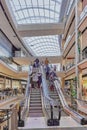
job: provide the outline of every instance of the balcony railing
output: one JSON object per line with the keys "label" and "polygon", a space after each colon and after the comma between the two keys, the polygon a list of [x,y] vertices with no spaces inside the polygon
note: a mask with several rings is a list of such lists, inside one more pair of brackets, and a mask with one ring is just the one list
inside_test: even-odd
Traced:
{"label": "balcony railing", "polygon": [[21,50],[19,51],[15,51],[15,53],[13,55],[16,57],[26,57],[28,55],[26,53]]}
{"label": "balcony railing", "polygon": [[69,35],[64,45],[64,50],[65,50],[71,38],[71,35]]}
{"label": "balcony railing", "polygon": [[81,14],[80,15],[80,22],[82,20],[85,15],[87,15],[87,5],[86,5],[83,10]]}
{"label": "balcony railing", "polygon": [[18,65],[14,63],[12,58],[10,57],[0,57],[0,60],[4,63],[10,68],[16,71],[18,71]]}
{"label": "balcony railing", "polygon": [[66,71],[73,67],[75,64],[74,62],[67,64],[65,68],[65,72]]}
{"label": "balcony railing", "polygon": [[75,4],[75,0],[71,0],[71,2],[70,0],[67,6],[67,7],[66,11],[67,9],[66,14],[66,24],[67,22],[67,21],[71,13],[72,9],[73,8]]}
{"label": "balcony railing", "polygon": [[30,66],[18,66],[18,71],[21,72],[28,72],[30,68],[28,67]]}
{"label": "balcony railing", "polygon": [[76,1],[72,0],[68,3],[67,14],[68,15],[69,15],[73,6],[75,2]]}
{"label": "balcony railing", "polygon": [[28,65],[24,66],[20,66],[15,63],[14,62],[12,58],[4,57],[0,57],[1,61],[4,63],[11,69],[18,72],[28,72],[30,68],[29,67]]}

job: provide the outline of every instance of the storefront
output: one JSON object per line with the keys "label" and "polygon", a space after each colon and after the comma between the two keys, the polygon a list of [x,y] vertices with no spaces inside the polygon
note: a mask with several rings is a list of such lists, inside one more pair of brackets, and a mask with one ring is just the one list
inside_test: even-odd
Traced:
{"label": "storefront", "polygon": [[21,81],[22,93],[25,94],[26,87],[27,85],[27,81]]}
{"label": "storefront", "polygon": [[87,77],[83,77],[82,80],[82,98],[83,100],[87,100]]}
{"label": "storefront", "polygon": [[16,79],[15,79],[5,76],[0,75],[0,91],[10,89],[10,90],[14,89],[12,90],[17,89],[18,92],[20,93],[24,93],[26,88],[27,82],[26,80]]}
{"label": "storefront", "polygon": [[70,103],[68,104],[74,108],[73,106],[75,106],[76,101],[75,103],[75,99],[77,98],[77,93],[76,82],[76,78],[74,77],[70,79],[67,79],[65,82],[65,89],[64,87],[66,94],[68,103]]}
{"label": "storefront", "polygon": [[4,81],[4,77],[2,76],[0,76],[0,90],[4,89],[5,86]]}
{"label": "storefront", "polygon": [[9,78],[6,78],[5,81],[5,88],[12,88],[11,84],[13,84],[11,82],[13,81]]}

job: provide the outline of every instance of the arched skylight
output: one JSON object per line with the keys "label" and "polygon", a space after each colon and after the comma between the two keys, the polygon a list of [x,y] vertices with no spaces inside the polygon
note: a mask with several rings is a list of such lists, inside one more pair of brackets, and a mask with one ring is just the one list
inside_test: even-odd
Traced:
{"label": "arched skylight", "polygon": [[60,11],[60,7],[61,7],[62,0],[9,0],[10,4],[16,20],[18,24],[22,24],[35,23],[58,23]]}
{"label": "arched skylight", "polygon": [[34,56],[59,56],[60,54],[60,48],[58,42],[58,35],[52,35],[54,36],[49,35],[51,36],[46,36],[32,37],[27,37],[23,38],[25,45],[30,51]]}
{"label": "arched skylight", "polygon": [[[54,23],[58,23],[59,19],[61,4],[62,4],[62,0],[8,0],[11,8],[10,10],[12,11],[15,17],[17,24],[35,24]],[[60,48],[58,40],[58,35],[53,35],[51,36],[46,36],[30,37],[25,37],[23,38],[24,42],[25,45],[34,56],[56,56],[60,55]]]}

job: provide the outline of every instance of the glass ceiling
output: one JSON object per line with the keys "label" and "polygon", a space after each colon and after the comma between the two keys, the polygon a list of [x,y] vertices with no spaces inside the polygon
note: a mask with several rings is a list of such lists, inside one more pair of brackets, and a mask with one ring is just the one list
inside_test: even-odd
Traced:
{"label": "glass ceiling", "polygon": [[[52,23],[58,23],[59,19],[61,4],[62,4],[62,0],[9,0],[9,2],[11,6],[11,10],[12,10],[15,17],[17,24],[30,24]],[[32,37],[24,37],[23,40],[26,47],[28,48],[32,55],[37,56],[56,56],[60,55],[60,48],[58,40],[58,35],[54,35],[50,36],[46,36]]]}
{"label": "glass ceiling", "polygon": [[62,0],[9,0],[12,10],[15,16],[15,18],[18,24],[22,24],[35,23],[58,23],[60,12],[60,11]]}
{"label": "glass ceiling", "polygon": [[46,36],[32,37],[27,37],[23,38],[25,45],[34,56],[56,56],[60,55],[60,48],[58,42],[58,35],[51,35],[53,36],[49,35],[51,36]]}

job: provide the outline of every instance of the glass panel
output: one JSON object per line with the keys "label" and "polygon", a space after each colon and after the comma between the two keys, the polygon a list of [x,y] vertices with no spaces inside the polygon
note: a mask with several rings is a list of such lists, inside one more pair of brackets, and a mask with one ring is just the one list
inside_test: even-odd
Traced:
{"label": "glass panel", "polygon": [[35,56],[49,56],[47,55],[51,56],[49,55],[53,56],[57,55],[56,56],[60,55],[60,47],[58,43],[58,35],[53,35],[51,36],[47,36],[33,37],[28,38],[28,37],[23,38],[24,42],[24,43],[29,50],[31,50],[31,53]]}
{"label": "glass panel", "polygon": [[[17,22],[19,24],[22,22],[19,22],[19,20],[22,21],[23,20],[22,24],[31,23],[49,23],[53,22],[56,23],[58,22],[59,12],[60,14],[60,9],[62,1],[63,0],[29,0],[31,1],[25,0],[15,0],[15,3],[14,0],[9,0],[10,3],[14,14]],[[28,12],[24,13],[25,9]],[[18,21],[18,18],[17,14],[19,15],[19,19]],[[25,22],[23,19],[25,19],[26,18]]]}
{"label": "glass panel", "polygon": [[[14,0],[16,1],[12,0],[8,0],[11,5],[12,10],[14,15],[17,22],[17,24],[23,24],[46,23],[58,23],[59,19],[61,4],[62,4],[62,0]],[[40,56],[45,55],[49,56],[52,55],[50,56],[60,55],[60,48],[58,40],[58,36],[56,35],[54,36],[48,36],[32,37],[28,38],[28,37],[23,38],[25,46],[26,46],[33,55],[38,56],[36,55]]]}
{"label": "glass panel", "polygon": [[26,18],[29,17],[28,12],[27,10],[23,10],[23,14],[24,13]]}

